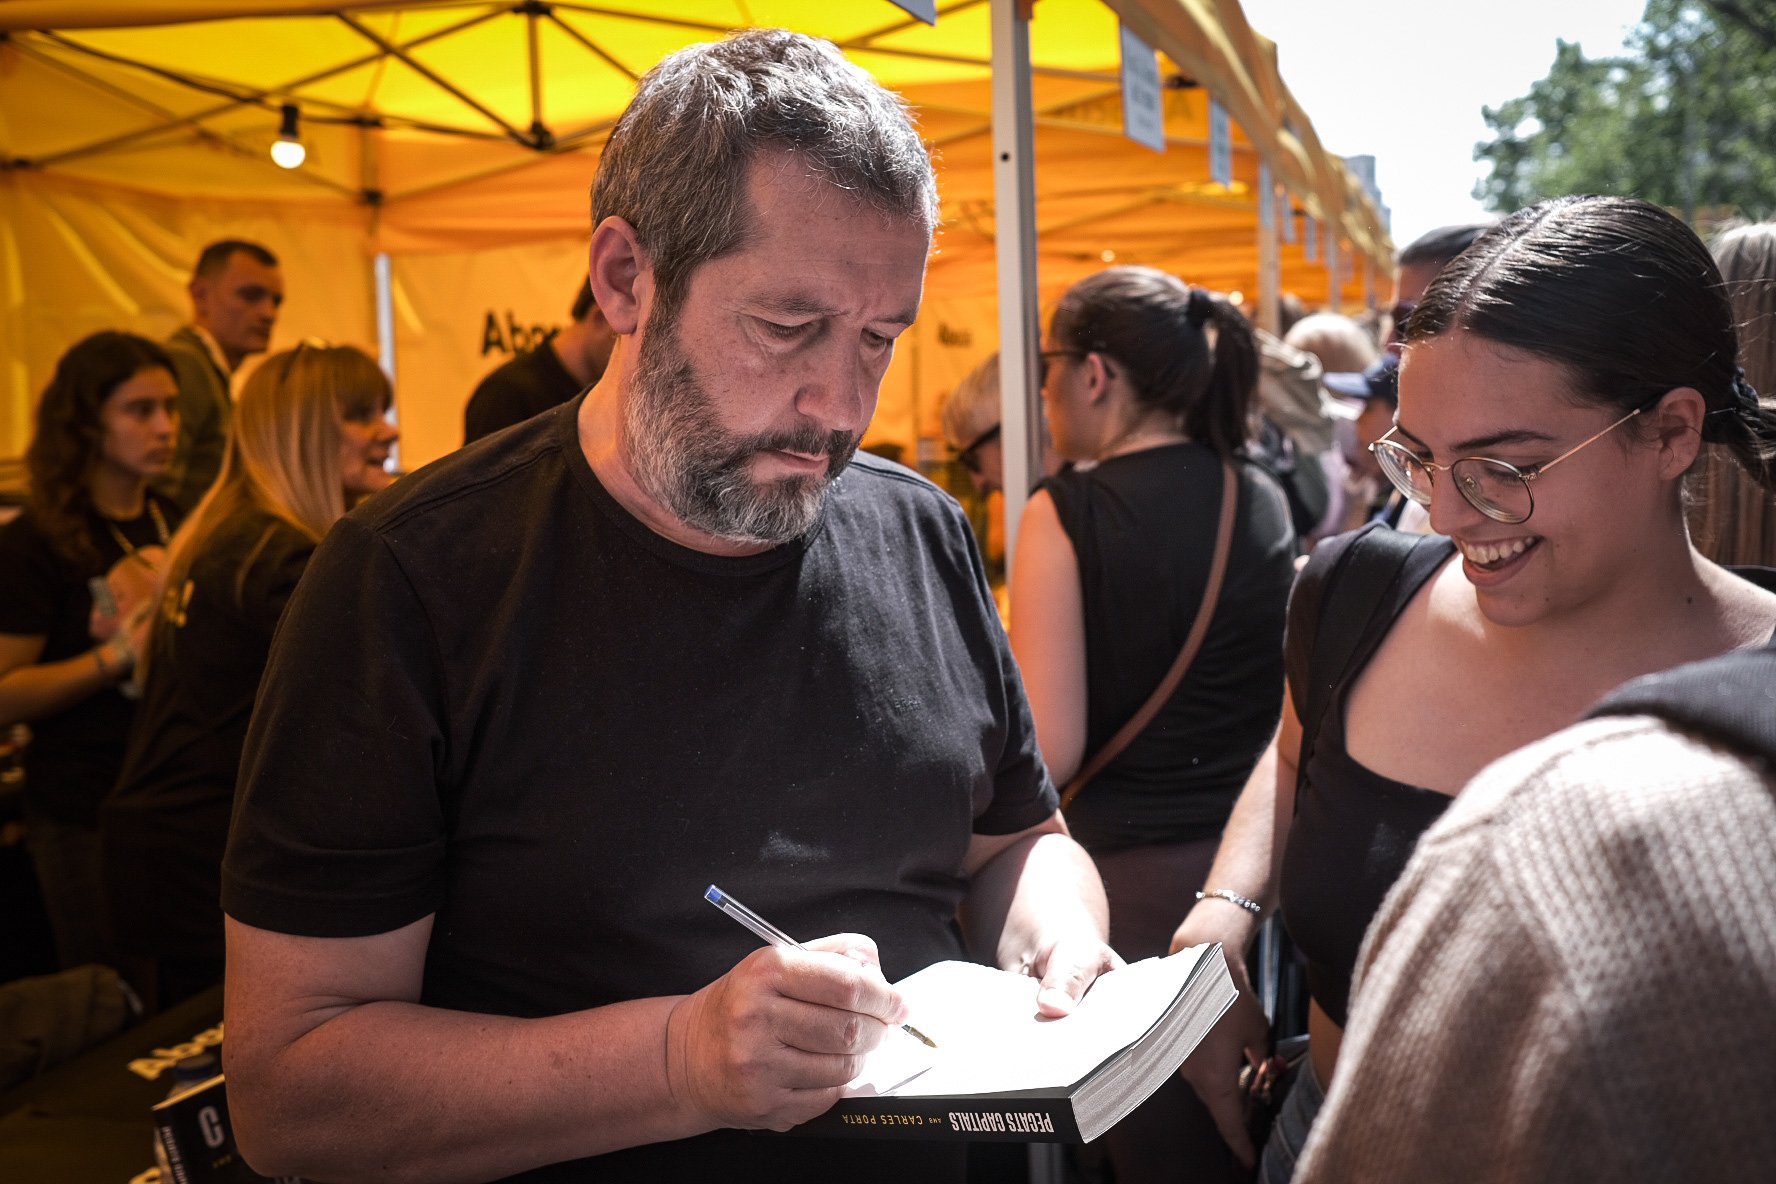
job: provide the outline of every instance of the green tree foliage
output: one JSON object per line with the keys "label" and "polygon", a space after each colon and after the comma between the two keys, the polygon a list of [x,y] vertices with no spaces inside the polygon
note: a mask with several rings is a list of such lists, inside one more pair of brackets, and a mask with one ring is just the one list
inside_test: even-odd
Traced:
{"label": "green tree foliage", "polygon": [[1683,212],[1690,220],[1732,213],[1758,219],[1776,216],[1776,14],[1766,0],[1652,0],[1620,56],[1587,59],[1576,45],[1559,42],[1551,71],[1525,95],[1482,110],[1493,137],[1475,146],[1475,160],[1491,163],[1491,173],[1476,184],[1475,196],[1494,211],[1509,211],[1548,197],[1574,193],[1633,194]]}

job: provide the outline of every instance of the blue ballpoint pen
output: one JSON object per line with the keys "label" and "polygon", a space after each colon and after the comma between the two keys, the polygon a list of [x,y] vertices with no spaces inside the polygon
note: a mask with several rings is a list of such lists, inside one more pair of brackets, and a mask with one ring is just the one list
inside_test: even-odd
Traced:
{"label": "blue ballpoint pen", "polygon": [[[712,884],[705,889],[704,898],[770,945],[791,947],[803,950],[808,948],[716,886]],[[910,1025],[902,1023],[899,1028],[933,1049],[937,1048],[935,1042]]]}

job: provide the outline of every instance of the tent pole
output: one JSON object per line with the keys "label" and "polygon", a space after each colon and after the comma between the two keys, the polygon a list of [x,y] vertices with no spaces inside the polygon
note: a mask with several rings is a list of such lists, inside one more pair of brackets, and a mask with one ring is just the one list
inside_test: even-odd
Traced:
{"label": "tent pole", "polygon": [[1002,447],[1004,462],[1004,505],[1007,570],[1015,555],[1018,523],[1040,465],[1038,325],[1034,191],[1033,124],[1028,0],[992,0],[992,114],[995,191],[995,236],[999,321]]}
{"label": "tent pole", "polygon": [[[376,313],[379,363],[393,387],[397,376],[392,290],[392,269],[390,255],[385,251],[378,251],[373,258],[374,301]],[[396,472],[403,471],[398,440],[389,448]],[[387,416],[391,423],[399,425],[398,400],[391,404]]]}
{"label": "tent pole", "polygon": [[554,141],[543,118],[543,105],[538,23],[539,15],[536,10],[525,11],[527,35],[529,83],[532,119],[529,131],[534,145],[539,148],[548,146]]}
{"label": "tent pole", "polygon": [[1268,162],[1261,158],[1259,162],[1258,183],[1259,197],[1258,244],[1258,296],[1259,326],[1268,332],[1280,335],[1280,258],[1277,229],[1276,189]]}

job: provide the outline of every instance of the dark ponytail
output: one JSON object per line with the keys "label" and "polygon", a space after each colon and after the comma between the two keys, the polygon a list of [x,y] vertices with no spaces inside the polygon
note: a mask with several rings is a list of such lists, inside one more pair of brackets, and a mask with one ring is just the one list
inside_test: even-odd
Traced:
{"label": "dark ponytail", "polygon": [[[1173,415],[1189,438],[1205,444],[1225,458],[1241,454],[1250,437],[1259,362],[1256,338],[1244,316],[1232,305],[1155,268],[1118,265],[1077,282],[1060,301],[1050,325],[1055,345],[1076,351],[1100,353],[1122,366],[1139,406]],[[1215,330],[1211,349],[1208,328]]]}
{"label": "dark ponytail", "polygon": [[1212,322],[1216,329],[1212,368],[1206,391],[1185,411],[1184,428],[1189,437],[1208,443],[1223,457],[1235,456],[1244,448],[1250,436],[1253,399],[1259,377],[1259,351],[1251,324],[1235,306],[1223,299],[1211,298]]}
{"label": "dark ponytail", "polygon": [[1740,370],[1734,380],[1732,402],[1708,413],[1703,421],[1702,436],[1706,442],[1719,445],[1764,489],[1776,490],[1776,399],[1758,393]]}

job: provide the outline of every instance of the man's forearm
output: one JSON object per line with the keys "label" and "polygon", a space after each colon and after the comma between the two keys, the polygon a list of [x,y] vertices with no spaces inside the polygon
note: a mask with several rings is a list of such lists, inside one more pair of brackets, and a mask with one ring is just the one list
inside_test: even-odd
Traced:
{"label": "man's forearm", "polygon": [[674,997],[628,1002],[568,1015],[529,1020],[440,1010],[410,1003],[380,1002],[359,1005],[319,1024],[275,1054],[238,1064],[227,1050],[230,1100],[245,1157],[260,1174],[294,1174],[331,1181],[484,1181],[558,1161],[697,1134],[706,1129],[676,1104],[667,1080],[666,1031]]}
{"label": "man's forearm", "polygon": [[972,951],[1005,969],[1018,969],[1039,965],[1048,947],[1060,936],[1094,937],[1103,942],[1108,935],[1108,909],[1099,873],[1087,853],[1068,834],[1051,832],[1027,837],[996,855],[974,874],[964,912],[965,933]]}

